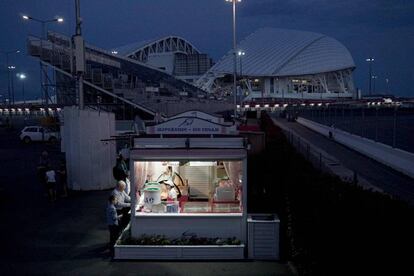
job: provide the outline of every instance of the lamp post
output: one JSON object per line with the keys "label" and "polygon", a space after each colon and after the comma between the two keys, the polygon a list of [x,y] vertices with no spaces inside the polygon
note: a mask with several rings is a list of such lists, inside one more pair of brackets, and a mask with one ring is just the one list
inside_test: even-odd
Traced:
{"label": "lamp post", "polygon": [[376,79],[379,78],[375,75],[372,75],[371,79],[373,80],[373,91],[375,95],[376,92]]}
{"label": "lamp post", "polygon": [[25,20],[31,20],[37,22],[41,24],[42,31],[41,36],[42,39],[46,39],[46,25],[49,23],[63,23],[64,21],[65,20],[61,17],[54,17],[56,18],[46,20],[35,18],[31,16],[26,15],[22,15],[22,19]]}
{"label": "lamp post", "polygon": [[22,95],[24,105],[26,103],[25,98],[25,89],[24,82],[26,78],[26,74],[22,73],[18,73],[16,76],[20,79],[18,80],[21,80],[22,86]]}
{"label": "lamp post", "polygon": [[389,78],[387,78],[385,79],[386,85],[386,94],[389,94]]}
{"label": "lamp post", "polygon": [[8,72],[10,72],[11,89],[11,101],[13,105],[15,102],[15,98],[14,81],[14,76],[11,71],[15,70],[16,68],[15,66],[11,65],[12,66],[8,66]]}
{"label": "lamp post", "polygon": [[240,0],[224,0],[227,2],[231,2],[233,6],[233,54],[234,58],[233,75],[233,84],[234,104],[234,119],[236,119],[237,113],[237,63],[236,46],[237,42],[236,31],[236,4],[242,1]]}
{"label": "lamp post", "polygon": [[9,65],[9,55],[14,54],[20,53],[20,50],[15,50],[11,51],[0,51],[0,54],[4,54],[6,57],[7,76],[8,80],[8,91],[9,105],[11,102],[12,96],[12,92],[11,87],[12,89],[11,82],[11,70],[13,70],[16,68],[13,66]]}
{"label": "lamp post", "polygon": [[[243,72],[242,61],[242,57],[245,56],[245,52],[241,50],[239,50],[237,54],[238,54],[239,58],[240,66],[240,76],[242,79],[243,81]],[[240,97],[239,101],[240,105],[241,108],[243,100],[242,85],[242,80],[240,83],[240,90],[239,88],[240,93],[239,97]]]}
{"label": "lamp post", "polygon": [[366,63],[367,61],[369,65],[369,95],[371,95],[372,89],[372,65],[374,61],[374,58],[371,57],[366,59]]}
{"label": "lamp post", "polygon": [[238,51],[239,60],[240,64],[240,76],[243,77],[243,72],[242,67],[243,69],[242,64],[242,57],[245,56],[246,53],[244,51],[240,50],[241,51]]}
{"label": "lamp post", "polygon": [[48,86],[43,83],[48,80],[46,68],[45,69],[41,59],[42,57],[43,48],[42,41],[47,39],[46,34],[46,30],[47,24],[52,23],[63,23],[64,19],[61,17],[56,17],[52,19],[49,19],[45,20],[37,18],[27,15],[22,15],[22,19],[28,21],[32,21],[37,22],[41,24],[41,44],[40,46],[41,50],[40,59],[40,63],[41,77],[42,75],[42,70],[43,72],[43,79],[41,79],[41,88],[43,89],[45,101],[45,107],[47,111],[48,105],[49,95]]}

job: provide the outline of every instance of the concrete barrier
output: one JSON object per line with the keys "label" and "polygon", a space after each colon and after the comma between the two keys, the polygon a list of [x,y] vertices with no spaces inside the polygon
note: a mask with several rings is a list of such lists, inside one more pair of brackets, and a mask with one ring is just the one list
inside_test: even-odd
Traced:
{"label": "concrete barrier", "polygon": [[320,124],[300,117],[297,122],[325,136],[330,137],[336,141],[373,159],[398,171],[410,177],[414,178],[414,154],[403,150],[397,149],[387,145],[362,137],[331,127]]}

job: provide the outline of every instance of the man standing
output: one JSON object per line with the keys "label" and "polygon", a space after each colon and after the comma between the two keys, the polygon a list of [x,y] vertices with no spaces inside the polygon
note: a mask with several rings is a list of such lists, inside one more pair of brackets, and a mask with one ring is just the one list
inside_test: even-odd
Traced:
{"label": "man standing", "polygon": [[113,174],[114,178],[118,181],[122,180],[125,181],[128,176],[128,169],[124,158],[121,153],[119,155],[117,159],[116,165],[113,169]]}

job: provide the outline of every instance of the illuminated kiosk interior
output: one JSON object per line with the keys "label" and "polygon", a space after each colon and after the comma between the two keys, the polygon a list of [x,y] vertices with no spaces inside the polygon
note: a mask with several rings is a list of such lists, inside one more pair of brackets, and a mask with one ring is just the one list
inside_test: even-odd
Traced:
{"label": "illuminated kiosk interior", "polygon": [[[243,248],[247,241],[246,186],[247,155],[244,138],[228,134],[235,132],[233,127],[213,122],[205,118],[185,117],[177,117],[146,130],[154,135],[134,139],[134,147],[130,153],[132,182],[135,191],[132,195],[132,207],[131,220],[131,238],[138,238],[144,235],[164,235],[172,240],[186,235],[193,235],[204,238],[237,238]],[[178,131],[180,135],[174,134]]]}

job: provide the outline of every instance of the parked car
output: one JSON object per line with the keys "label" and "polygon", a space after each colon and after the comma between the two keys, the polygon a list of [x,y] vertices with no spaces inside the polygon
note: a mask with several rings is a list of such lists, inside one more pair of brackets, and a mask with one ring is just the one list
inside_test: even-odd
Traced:
{"label": "parked car", "polygon": [[27,144],[31,142],[37,141],[42,142],[49,142],[53,143],[58,141],[60,137],[59,132],[57,132],[47,128],[39,126],[26,126],[21,132],[20,136],[20,140]]}

